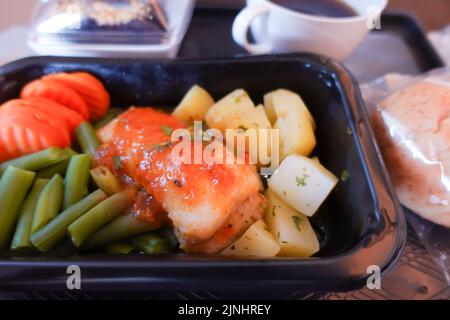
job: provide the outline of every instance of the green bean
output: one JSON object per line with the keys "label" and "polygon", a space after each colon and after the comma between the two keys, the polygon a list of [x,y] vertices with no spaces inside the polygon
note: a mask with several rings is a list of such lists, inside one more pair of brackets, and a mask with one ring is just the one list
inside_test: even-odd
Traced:
{"label": "green bean", "polygon": [[103,248],[104,251],[111,254],[128,254],[134,250],[135,248],[136,247],[127,241],[117,241],[119,242],[112,243],[105,246]]}
{"label": "green bean", "polygon": [[123,110],[115,108],[114,108],[110,110],[108,114],[97,122],[94,127],[96,130],[102,128],[108,124],[123,112]]}
{"label": "green bean", "polygon": [[110,197],[103,201],[84,215],[71,224],[68,229],[68,232],[75,246],[80,247],[82,243],[97,231],[121,213],[122,213],[130,201],[129,195],[125,193],[118,193]]}
{"label": "green bean", "polygon": [[67,233],[67,228],[75,221],[102,201],[108,197],[102,190],[97,190],[64,211],[48,224],[37,232],[31,236],[31,242],[37,249],[43,252],[47,252],[55,246],[60,241],[64,238]]}
{"label": "green bean", "polygon": [[77,139],[78,143],[82,149],[83,153],[87,153],[93,155],[94,155],[99,145],[100,144],[96,134],[95,130],[90,123],[86,122],[84,122],[78,126],[75,132]]}
{"label": "green bean", "polygon": [[70,161],[71,157],[72,157],[78,154],[70,148],[67,148],[63,150],[68,154],[69,158],[66,159],[55,164],[38,171],[36,177],[36,179],[51,179],[54,175],[59,174],[62,176],[65,176],[66,171]]}
{"label": "green bean", "polygon": [[70,161],[67,169],[66,176],[64,182],[65,190],[64,195],[63,208],[66,209],[86,196],[88,192],[89,179],[90,177],[89,172],[91,165],[92,160],[92,156],[87,154],[80,154],[72,157]]}
{"label": "green bean", "polygon": [[156,229],[152,224],[142,221],[136,218],[131,215],[127,214],[128,215],[122,215],[116,218],[111,222],[101,229],[92,235],[83,245],[83,249],[88,249],[114,242],[125,239],[130,237],[147,231],[151,231]]}
{"label": "green bean", "polygon": [[169,245],[169,249],[172,251],[178,248],[179,246],[179,242],[172,228],[162,228],[157,231],[157,234],[163,238],[168,244]]}
{"label": "green bean", "polygon": [[99,188],[101,189],[109,195],[111,195],[120,192],[121,188],[119,181],[117,179],[111,172],[108,168],[104,166],[100,166],[90,171],[91,175]]}
{"label": "green bean", "polygon": [[33,171],[37,171],[57,163],[69,157],[63,149],[54,147],[56,148],[51,148],[35,153],[31,154],[8,161],[0,164],[0,176],[5,172],[8,166],[12,166],[26,170]]}
{"label": "green bean", "polygon": [[36,179],[24,203],[20,212],[16,228],[11,245],[11,250],[17,250],[27,248],[34,248],[30,241],[31,229],[34,211],[36,207],[38,199],[41,193],[47,184],[48,184],[49,180],[45,179]]}
{"label": "green bean", "polygon": [[0,212],[0,249],[3,249],[8,246],[12,234],[21,208],[28,191],[32,184],[35,177],[35,173],[18,168],[10,166],[6,170],[0,182],[0,203],[1,207]]}
{"label": "green bean", "polygon": [[40,179],[51,179],[54,175],[58,174],[62,176],[64,176],[68,166],[70,159],[66,159],[66,160],[60,162],[54,165],[48,167],[37,172],[36,178]]}
{"label": "green bean", "polygon": [[134,237],[129,241],[145,253],[150,254],[167,253],[169,250],[169,245],[163,238],[152,232],[148,232]]}
{"label": "green bean", "polygon": [[52,178],[41,193],[38,200],[34,214],[33,219],[32,228],[31,232],[33,234],[49,223],[53,219],[57,216],[60,211],[62,203],[64,190],[64,183],[62,177],[58,174]]}

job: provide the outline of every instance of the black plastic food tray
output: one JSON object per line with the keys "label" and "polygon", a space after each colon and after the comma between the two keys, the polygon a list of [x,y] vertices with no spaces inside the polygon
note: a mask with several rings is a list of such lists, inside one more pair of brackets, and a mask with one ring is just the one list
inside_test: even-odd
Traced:
{"label": "black plastic food tray", "polygon": [[264,93],[280,87],[290,89],[301,94],[310,108],[318,124],[318,147],[316,151],[324,165],[338,176],[347,169],[352,177],[346,182],[341,182],[312,221],[321,241],[320,257],[309,259],[285,258],[263,259],[232,259],[219,256],[171,255],[138,255],[122,256],[100,255],[50,256],[20,256],[4,254],[0,257],[0,288],[8,290],[64,290],[66,286],[66,267],[73,264],[81,267],[83,278],[83,289],[87,291],[146,290],[208,290],[223,291],[268,290],[337,291],[358,288],[365,284],[368,266],[377,265],[386,273],[400,255],[406,236],[406,222],[386,176],[385,170],[379,157],[358,90],[352,77],[341,65],[325,58],[311,55],[271,55],[236,59],[216,59],[164,61],[87,59],[46,57],[25,59],[0,68],[0,102],[16,97],[24,84],[47,73],[63,71],[86,70],[102,79],[111,95],[114,106],[148,105],[168,108],[177,104],[189,87],[197,83],[208,89],[216,99],[237,88],[246,88],[254,100],[260,102]]}

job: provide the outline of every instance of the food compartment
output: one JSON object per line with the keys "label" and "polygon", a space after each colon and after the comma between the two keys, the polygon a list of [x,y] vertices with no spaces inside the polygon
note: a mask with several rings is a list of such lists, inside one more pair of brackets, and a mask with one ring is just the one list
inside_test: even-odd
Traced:
{"label": "food compartment", "polygon": [[369,220],[375,209],[372,199],[370,183],[365,174],[363,160],[358,150],[357,139],[353,134],[355,130],[334,78],[333,73],[317,64],[305,64],[300,62],[293,64],[282,64],[267,62],[263,69],[257,61],[243,65],[239,63],[221,64],[219,68],[213,67],[217,62],[206,62],[198,64],[192,63],[161,63],[114,66],[107,63],[102,65],[46,64],[22,71],[19,80],[7,95],[2,95],[2,100],[17,95],[21,85],[45,73],[52,73],[64,70],[88,70],[102,79],[111,95],[113,106],[123,108],[134,105],[139,106],[154,106],[171,112],[192,85],[197,83],[207,89],[216,98],[223,97],[235,88],[245,88],[256,103],[261,103],[265,93],[280,88],[285,88],[298,93],[302,96],[317,122],[317,145],[315,152],[325,167],[339,177],[346,171],[350,177],[345,181],[341,181],[312,220],[315,229],[321,241],[319,256],[332,256],[346,251],[356,244],[365,234]]}
{"label": "food compartment", "polygon": [[[0,69],[2,76],[2,88],[0,94],[0,103],[16,97],[24,84],[45,74],[66,71],[89,71],[102,80],[111,97],[113,107],[127,108],[131,105],[158,107],[171,112],[192,85],[199,84],[210,92],[215,99],[220,98],[237,88],[245,88],[256,103],[262,103],[263,94],[279,88],[286,88],[301,95],[317,122],[317,146],[314,152],[326,168],[341,179],[335,189],[311,221],[320,241],[320,250],[313,259],[287,258],[271,258],[269,264],[260,264],[258,258],[238,258],[218,256],[181,255],[128,257],[95,255],[73,257],[65,255],[51,257],[60,261],[76,260],[89,265],[98,258],[98,262],[111,261],[113,270],[115,262],[132,263],[145,274],[156,268],[162,279],[147,279],[164,287],[163,279],[169,277],[189,287],[192,283],[186,280],[186,275],[196,271],[199,266],[211,267],[210,271],[200,278],[210,279],[202,283],[204,287],[214,287],[220,284],[214,282],[221,273],[237,281],[245,276],[246,268],[241,275],[237,275],[229,269],[236,263],[259,270],[256,278],[260,277],[267,268],[285,272],[292,281],[288,286],[307,282],[308,274],[315,277],[313,283],[305,286],[320,288],[333,286],[336,290],[344,285],[338,281],[349,280],[348,286],[360,281],[365,275],[364,263],[377,260],[385,271],[400,253],[404,241],[405,223],[397,202],[383,170],[383,166],[376,154],[370,131],[364,125],[364,113],[352,79],[340,66],[325,59],[307,55],[289,55],[280,57],[268,56],[230,60],[207,60],[149,61],[48,58],[37,58],[20,61]],[[327,284],[318,280],[325,266],[330,269],[330,280]],[[375,241],[376,234],[383,234],[388,230],[390,235]],[[29,265],[31,273],[36,258],[32,258]],[[353,262],[357,267],[352,271],[346,269]],[[183,275],[176,274],[179,268],[186,268]],[[4,261],[12,261],[13,255],[7,254]],[[379,175],[375,187],[373,172]],[[122,269],[126,273],[135,271]],[[26,263],[26,255],[21,262]],[[168,268],[159,269],[163,265]]]}

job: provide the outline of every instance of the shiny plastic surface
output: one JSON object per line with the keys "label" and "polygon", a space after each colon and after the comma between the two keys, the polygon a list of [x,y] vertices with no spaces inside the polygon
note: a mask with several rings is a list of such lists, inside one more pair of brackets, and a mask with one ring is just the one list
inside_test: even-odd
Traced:
{"label": "shiny plastic surface", "polygon": [[374,115],[375,132],[400,201],[407,207],[435,223],[450,227],[450,152],[448,148],[450,133],[450,69],[442,69],[426,76],[417,78],[411,78],[399,75],[392,75],[384,78],[385,83],[383,92],[388,96],[376,104],[376,111]]}
{"label": "shiny plastic surface", "polygon": [[51,0],[40,2],[36,8],[29,36],[29,42],[31,47],[40,54],[90,56],[131,56],[133,53],[138,56],[157,57],[174,57],[189,25],[194,7],[194,0]]}
{"label": "shiny plastic surface", "polygon": [[158,0],[160,1],[142,0],[52,0],[41,2],[35,13],[31,37],[38,43],[69,43],[138,44],[157,44],[169,41],[174,38],[185,28],[189,20],[188,16],[192,11],[192,1]]}

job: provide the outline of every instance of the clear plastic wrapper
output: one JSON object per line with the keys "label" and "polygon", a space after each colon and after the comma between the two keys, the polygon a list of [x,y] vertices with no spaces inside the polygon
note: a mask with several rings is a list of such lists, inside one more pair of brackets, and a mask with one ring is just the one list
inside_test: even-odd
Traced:
{"label": "clear plastic wrapper", "polygon": [[450,25],[441,30],[431,32],[428,36],[429,39],[437,50],[444,61],[447,65],[450,65]]}
{"label": "clear plastic wrapper", "polygon": [[51,0],[41,0],[36,8],[29,39],[31,46],[40,53],[49,54],[107,55],[117,53],[137,54],[157,57],[174,56],[185,34],[192,15],[194,4],[194,0]]}
{"label": "clear plastic wrapper", "polygon": [[424,245],[442,268],[450,285],[450,196],[450,68],[443,68],[421,76],[409,76],[397,74],[391,74],[361,86],[368,111],[379,146],[401,203],[407,208],[408,220]]}

